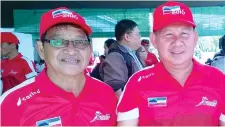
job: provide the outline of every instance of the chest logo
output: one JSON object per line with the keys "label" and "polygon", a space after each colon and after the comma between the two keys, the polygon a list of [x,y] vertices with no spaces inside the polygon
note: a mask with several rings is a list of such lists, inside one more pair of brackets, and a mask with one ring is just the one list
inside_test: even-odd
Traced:
{"label": "chest logo", "polygon": [[109,120],[110,118],[110,114],[107,114],[103,115],[100,111],[96,111],[95,116],[93,119],[93,120],[90,121],[90,123],[97,121]]}
{"label": "chest logo", "polygon": [[13,70],[12,70],[8,73],[10,74],[14,74],[14,75],[18,73],[19,72],[17,72]]}
{"label": "chest logo", "polygon": [[37,127],[57,127],[55,126],[60,127],[62,127],[62,124],[61,119],[58,115],[58,117],[51,118],[43,120],[37,121],[36,124]]}
{"label": "chest logo", "polygon": [[166,107],[167,105],[167,97],[150,97],[152,98],[148,98],[148,107]]}
{"label": "chest logo", "polygon": [[202,97],[202,101],[198,104],[197,103],[196,107],[200,106],[205,105],[205,106],[216,107],[217,104],[217,100],[209,101],[207,97]]}

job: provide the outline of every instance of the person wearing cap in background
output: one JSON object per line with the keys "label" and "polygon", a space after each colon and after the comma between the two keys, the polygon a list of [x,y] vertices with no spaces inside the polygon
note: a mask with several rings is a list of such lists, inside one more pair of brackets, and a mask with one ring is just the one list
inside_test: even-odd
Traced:
{"label": "person wearing cap in background", "polygon": [[144,38],[141,42],[141,45],[144,46],[147,51],[148,51],[147,58],[145,61],[145,65],[147,66],[151,66],[157,63],[158,63],[158,59],[157,58],[154,54],[149,51],[150,44],[149,40],[145,39]]}
{"label": "person wearing cap in background", "polygon": [[225,121],[225,79],[223,73],[212,67],[206,65],[202,65],[193,58],[194,49],[197,43],[198,35],[195,29],[196,25],[193,19],[192,13],[188,6],[182,3],[170,1],[156,8],[153,14],[153,32],[150,36],[151,41],[156,49],[158,50],[160,58],[160,63],[156,64],[154,67],[145,69],[132,76],[126,85],[125,89],[120,98],[117,109],[118,116],[117,120],[119,125],[138,125],[142,126],[146,125],[153,126],[218,126],[219,124],[224,125]]}
{"label": "person wearing cap in background", "polygon": [[30,60],[26,57],[22,55],[22,54],[18,52],[19,45],[19,41],[18,39],[13,33],[9,32],[1,32],[1,58],[2,56],[7,57],[1,61],[1,77],[3,84],[3,89],[2,93],[3,93],[12,88],[16,86],[24,81],[33,77],[37,75],[36,70],[36,68],[34,62]]}
{"label": "person wearing cap in background", "polygon": [[85,126],[112,126],[116,124],[116,116],[115,112],[117,100],[113,90],[106,84],[90,77],[84,72],[89,62],[92,49],[89,37],[92,31],[90,27],[86,23],[83,17],[69,9],[64,7],[60,7],[49,11],[42,15],[40,23],[40,37],[41,41],[36,45],[40,56],[46,62],[46,68],[37,76],[21,84],[14,89],[3,94],[0,101],[1,103],[1,125],[4,126],[78,126],[76,125]]}
{"label": "person wearing cap in background", "polygon": [[136,50],[136,53],[137,57],[140,61],[143,67],[147,67],[146,63],[148,52],[144,46],[142,46]]}

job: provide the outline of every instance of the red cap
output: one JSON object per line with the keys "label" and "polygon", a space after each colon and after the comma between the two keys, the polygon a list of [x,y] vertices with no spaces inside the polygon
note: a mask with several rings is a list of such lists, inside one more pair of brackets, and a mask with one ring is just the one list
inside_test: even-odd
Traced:
{"label": "red cap", "polygon": [[155,9],[153,16],[153,31],[161,29],[168,25],[172,24],[173,23],[179,22],[188,24],[194,26],[192,27],[196,27],[196,24],[194,22],[192,13],[189,7],[182,3],[178,2],[169,1],[162,5],[161,5]]}
{"label": "red cap", "polygon": [[71,23],[77,25],[78,25],[88,33],[86,34],[90,35],[92,32],[91,28],[87,25],[83,17],[71,10],[65,7],[61,7],[49,11],[43,14],[41,18],[40,25],[40,40],[42,36],[49,28],[50,28],[57,24],[64,23]]}
{"label": "red cap", "polygon": [[13,33],[9,32],[1,32],[1,43],[5,42],[10,43],[19,44],[19,40],[18,39]]}
{"label": "red cap", "polygon": [[142,47],[143,46],[150,43],[149,40],[145,39],[144,38],[141,42]]}

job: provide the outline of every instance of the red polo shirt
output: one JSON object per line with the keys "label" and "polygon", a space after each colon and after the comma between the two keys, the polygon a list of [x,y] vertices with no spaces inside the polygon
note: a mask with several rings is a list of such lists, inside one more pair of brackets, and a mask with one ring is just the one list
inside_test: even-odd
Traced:
{"label": "red polo shirt", "polygon": [[148,50],[147,59],[146,58],[145,62],[147,66],[151,66],[157,63],[158,63],[158,59],[157,58],[154,54],[149,51]]}
{"label": "red polo shirt", "polygon": [[113,90],[107,85],[86,75],[86,82],[84,87],[81,93],[76,98],[72,92],[67,92],[63,90],[54,84],[48,77],[43,70],[39,75],[34,78],[28,80],[8,91],[1,97],[1,122],[2,126],[74,126],[79,125],[83,126],[87,125],[89,126],[100,125],[109,126],[116,125],[116,114],[115,112],[117,100]]}
{"label": "red polo shirt", "polygon": [[1,76],[3,83],[3,93],[8,90],[23,82],[24,81],[37,75],[36,70],[35,64],[30,60],[26,57],[22,56],[23,55],[19,53],[16,57],[10,60],[6,58],[1,63],[1,70],[2,78]]}
{"label": "red polo shirt", "polygon": [[170,126],[175,125],[180,126],[184,125],[188,126],[193,125],[198,126],[196,125],[204,126],[208,125],[213,126],[217,126],[219,123],[219,119],[225,122],[225,79],[222,73],[218,70],[214,68],[208,66],[202,65],[194,60],[194,64],[193,69],[184,86],[183,87],[167,72],[162,63],[158,63],[152,68],[148,68],[137,73],[129,80],[121,97],[117,108],[118,114],[118,121],[128,120],[138,118],[140,126],[145,125],[162,126]]}

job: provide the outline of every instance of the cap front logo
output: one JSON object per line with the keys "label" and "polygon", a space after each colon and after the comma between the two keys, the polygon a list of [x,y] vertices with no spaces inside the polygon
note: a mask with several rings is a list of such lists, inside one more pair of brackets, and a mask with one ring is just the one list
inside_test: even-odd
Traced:
{"label": "cap front logo", "polygon": [[162,11],[163,11],[163,15],[170,14],[174,15],[179,14],[185,15],[185,11],[184,10],[179,7],[181,6],[163,6]]}
{"label": "cap front logo", "polygon": [[77,15],[74,15],[70,10],[64,9],[59,9],[57,10],[52,12],[52,14],[53,18],[62,17],[68,17],[78,19]]}

